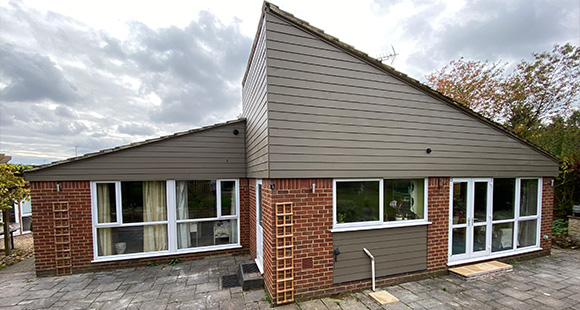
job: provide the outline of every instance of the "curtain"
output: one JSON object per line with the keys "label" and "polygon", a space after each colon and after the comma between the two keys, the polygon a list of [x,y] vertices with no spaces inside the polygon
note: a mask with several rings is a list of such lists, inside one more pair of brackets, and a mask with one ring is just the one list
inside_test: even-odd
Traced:
{"label": "curtain", "polygon": [[[176,184],[176,189],[177,195],[176,199],[177,205],[177,220],[184,220],[189,219],[188,204],[188,200],[187,181],[177,181]],[[187,224],[183,223],[177,225],[178,235],[178,249],[188,248],[191,246],[190,233],[189,226],[192,224]]]}
{"label": "curtain", "polygon": [[[154,181],[150,182],[143,182],[144,221],[146,222],[167,221],[166,195],[166,189],[165,182],[161,181]],[[167,224],[162,224],[160,225],[148,225],[144,226],[144,252],[168,250],[167,237]]]}
{"label": "curtain", "polygon": [[233,215],[237,214],[236,213],[236,191],[235,182],[233,182],[233,186],[231,192],[231,210],[230,214]]}
{"label": "curtain", "polygon": [[[97,183],[97,205],[98,223],[106,223],[110,222],[111,207],[110,198],[109,183]],[[113,255],[113,250],[112,237],[111,228],[97,228],[97,234],[99,251],[98,255],[102,256]]]}

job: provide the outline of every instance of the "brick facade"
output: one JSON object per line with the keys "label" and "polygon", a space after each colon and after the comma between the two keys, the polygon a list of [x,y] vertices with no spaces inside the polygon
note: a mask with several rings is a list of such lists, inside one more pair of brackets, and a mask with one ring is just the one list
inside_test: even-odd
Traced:
{"label": "brick facade", "polygon": [[[554,178],[544,177],[542,185],[542,195],[541,218],[541,224],[540,247],[542,248],[542,252],[547,255],[551,252],[552,238],[552,228],[553,216],[554,194]],[[548,238],[544,240],[544,236],[548,236]]]}
{"label": "brick facade", "polygon": [[447,268],[448,254],[448,244],[449,218],[450,178],[428,178],[428,219],[432,224],[428,226],[427,247],[428,250],[427,263],[428,270],[441,270]]}
{"label": "brick facade", "polygon": [[[33,219],[35,262],[36,273],[40,276],[55,275],[56,261],[53,216],[53,203],[60,203],[67,202],[69,206],[71,241],[72,272],[75,273],[141,265],[154,261],[167,261],[173,258],[188,259],[195,259],[217,255],[234,255],[248,253],[249,245],[249,211],[247,207],[249,203],[249,188],[247,179],[240,179],[239,185],[240,193],[240,237],[241,249],[235,249],[176,255],[109,262],[91,263],[93,259],[93,246],[90,181],[60,182],[31,182],[31,199]],[[57,184],[59,184],[60,189],[57,193]]]}

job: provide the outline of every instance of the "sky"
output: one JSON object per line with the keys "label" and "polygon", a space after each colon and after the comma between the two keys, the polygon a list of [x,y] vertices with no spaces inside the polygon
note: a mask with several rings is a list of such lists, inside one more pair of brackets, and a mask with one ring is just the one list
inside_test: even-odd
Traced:
{"label": "sky", "polygon": [[[42,164],[104,149],[235,119],[242,113],[241,83],[261,13],[262,2],[257,0],[136,1],[0,0],[0,153],[12,156],[12,163]],[[421,82],[426,75],[461,57],[468,60],[516,63],[523,59],[531,60],[533,52],[551,51],[554,45],[568,42],[580,46],[580,0],[543,1],[529,0],[493,1],[429,0],[359,0],[355,1],[279,0],[272,3],[375,58],[395,50],[398,55],[391,66]]]}

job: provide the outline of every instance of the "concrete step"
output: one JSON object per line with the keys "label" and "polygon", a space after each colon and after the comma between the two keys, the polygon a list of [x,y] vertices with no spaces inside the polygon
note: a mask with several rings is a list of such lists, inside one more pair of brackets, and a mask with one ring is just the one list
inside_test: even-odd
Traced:
{"label": "concrete step", "polygon": [[491,261],[475,264],[462,266],[449,269],[450,273],[459,277],[467,281],[476,280],[482,278],[491,277],[497,275],[508,273],[513,271],[513,266],[497,261]]}
{"label": "concrete step", "polygon": [[262,288],[264,287],[264,279],[257,266],[254,262],[249,264],[240,264],[240,267],[238,271],[238,275],[241,283],[242,288],[244,291]]}

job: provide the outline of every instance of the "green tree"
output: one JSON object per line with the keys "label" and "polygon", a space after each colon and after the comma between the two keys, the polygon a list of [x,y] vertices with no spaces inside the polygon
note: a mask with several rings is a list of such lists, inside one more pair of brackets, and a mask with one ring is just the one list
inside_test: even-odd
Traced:
{"label": "green tree", "polygon": [[0,210],[2,210],[3,218],[4,238],[5,252],[7,256],[11,254],[9,235],[9,210],[13,208],[14,204],[26,199],[29,199],[29,195],[30,191],[26,182],[21,175],[21,171],[26,168],[26,166],[10,164],[2,164],[0,167]]}
{"label": "green tree", "polygon": [[533,136],[531,141],[541,146],[561,160],[560,172],[555,184],[554,205],[554,212],[556,216],[562,218],[571,213],[572,205],[576,204],[580,204],[580,111],[576,110],[567,118],[560,116],[553,117],[551,122],[547,125],[543,126],[538,130],[540,134]]}
{"label": "green tree", "polygon": [[467,61],[462,58],[426,76],[428,85],[447,96],[452,98],[484,116],[504,125],[523,137],[528,138],[532,137],[540,126],[555,116],[568,114],[572,103],[577,100],[580,88],[580,49],[568,43],[562,46],[556,44],[551,52],[537,53],[532,54],[534,59],[530,62],[522,60],[510,75],[504,75],[504,69],[507,64],[476,61]]}

